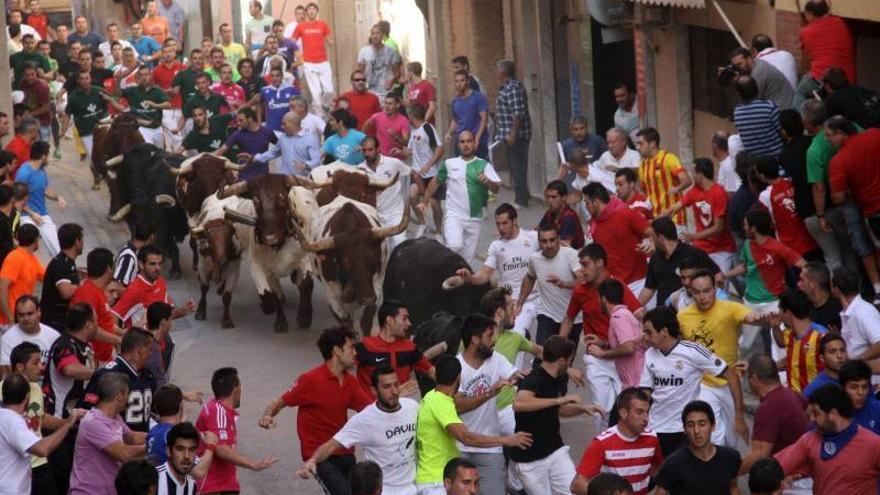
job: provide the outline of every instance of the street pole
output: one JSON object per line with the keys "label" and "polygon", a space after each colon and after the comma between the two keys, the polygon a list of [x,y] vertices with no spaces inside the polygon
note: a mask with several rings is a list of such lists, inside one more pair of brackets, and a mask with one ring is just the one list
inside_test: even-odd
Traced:
{"label": "street pole", "polygon": [[[9,62],[9,43],[0,43],[0,110],[8,115],[11,124],[13,118],[12,103],[11,70]],[[0,15],[0,35],[4,39],[6,39],[7,28],[5,15]]]}

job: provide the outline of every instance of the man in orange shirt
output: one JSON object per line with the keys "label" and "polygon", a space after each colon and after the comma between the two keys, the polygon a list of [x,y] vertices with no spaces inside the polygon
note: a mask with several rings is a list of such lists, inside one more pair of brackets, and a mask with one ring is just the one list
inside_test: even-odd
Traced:
{"label": "man in orange shirt", "polygon": [[35,254],[39,246],[40,233],[36,226],[29,224],[23,224],[18,228],[17,237],[19,247],[10,252],[5,259],[0,270],[0,324],[8,325],[14,323],[13,309],[18,298],[24,295],[34,294],[36,282],[43,280],[45,268]]}
{"label": "man in orange shirt", "polygon": [[327,46],[332,45],[331,30],[327,23],[317,18],[319,9],[317,3],[311,2],[306,6],[307,20],[298,23],[291,38],[301,40],[301,47],[303,58],[303,69],[312,99],[313,112],[320,116],[324,115],[324,107],[329,105],[335,92],[331,67],[327,55]]}
{"label": "man in orange shirt", "polygon": [[155,0],[152,0],[147,3],[147,14],[140,22],[144,34],[154,39],[161,45],[169,35],[168,20],[158,14],[158,6]]}
{"label": "man in orange shirt", "polygon": [[39,122],[35,118],[23,118],[17,130],[15,135],[6,146],[5,150],[14,154],[16,159],[10,172],[10,176],[14,176],[20,166],[26,161],[30,159],[31,145],[39,138],[40,126]]}
{"label": "man in orange shirt", "polygon": [[[681,164],[677,156],[665,150],[660,150],[660,136],[656,129],[649,127],[640,130],[637,134],[636,147],[642,157],[642,161],[639,167],[639,181],[641,189],[647,196],[653,208],[653,213],[655,217],[660,215],[682,199],[681,193],[693,184],[686,170]],[[685,217],[683,212],[679,212],[672,218],[681,229],[685,224]]]}

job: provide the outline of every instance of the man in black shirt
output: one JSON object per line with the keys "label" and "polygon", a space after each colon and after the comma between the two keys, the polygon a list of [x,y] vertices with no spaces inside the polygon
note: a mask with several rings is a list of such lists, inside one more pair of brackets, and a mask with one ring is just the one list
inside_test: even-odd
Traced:
{"label": "man in black shirt", "polygon": [[658,305],[665,304],[670,295],[682,288],[679,270],[682,261],[688,258],[698,260],[701,264],[703,269],[710,271],[713,275],[718,273],[719,269],[715,262],[709,257],[707,253],[696,247],[679,241],[675,224],[669,217],[665,216],[652,220],[653,240],[655,251],[649,259],[644,288],[638,296],[640,302],[644,307],[656,294]]}
{"label": "man in black shirt", "polygon": [[[55,40],[50,43],[50,56],[58,62],[59,66],[62,66],[70,61],[70,57],[72,53],[70,49],[72,44],[68,39],[69,30],[67,26],[63,24],[60,24],[55,27]],[[76,45],[80,45],[78,41]]]}
{"label": "man in black shirt", "polygon": [[13,236],[13,209],[14,199],[13,188],[6,184],[0,184],[0,266],[10,251],[15,248]]}
{"label": "man in black shirt", "polygon": [[831,278],[828,268],[824,263],[814,261],[808,263],[801,271],[797,286],[807,297],[810,302],[810,319],[815,322],[825,327],[831,332],[839,333],[841,328],[841,320],[840,313],[844,310],[838,298],[832,297],[831,288]]}
{"label": "man in black shirt", "polygon": [[877,105],[879,104],[877,94],[857,85],[850,84],[846,74],[842,68],[832,66],[827,68],[822,79],[823,87],[828,96],[824,99],[828,116],[842,115],[862,128],[874,127],[880,124]]}
{"label": "man in black shirt", "polygon": [[604,412],[597,406],[584,404],[578,394],[562,395],[568,377],[567,372],[576,345],[567,338],[556,335],[549,338],[544,344],[541,364],[533,369],[529,375],[520,381],[513,407],[516,424],[516,432],[526,432],[532,434],[533,444],[525,449],[511,449],[509,458],[516,463],[516,471],[527,493],[531,494],[546,493],[548,483],[553,493],[568,493],[576,472],[567,448],[561,438],[559,417],[577,416],[583,414],[600,415]]}
{"label": "man in black shirt", "polygon": [[[78,62],[81,70],[89,70],[91,78],[91,84],[95,86],[102,87],[105,80],[113,78],[113,71],[93,64],[93,55],[87,50],[80,50],[78,57]],[[77,87],[77,77],[67,78],[64,87],[66,91],[70,92]]]}
{"label": "man in black shirt", "polygon": [[60,332],[64,332],[64,321],[69,302],[80,281],[79,274],[76,267],[76,258],[83,253],[84,239],[84,231],[80,225],[71,223],[61,225],[58,230],[58,240],[61,251],[51,260],[47,266],[42,286],[41,305],[42,323],[50,326]]}
{"label": "man in black shirt", "polygon": [[686,495],[690,494],[713,495],[727,495],[737,492],[737,475],[741,462],[741,455],[736,449],[711,444],[711,434],[715,427],[715,415],[710,405],[704,401],[696,400],[687,404],[682,413],[682,422],[688,442],[687,447],[682,447],[667,457],[656,478],[657,489],[655,493],[659,495]]}

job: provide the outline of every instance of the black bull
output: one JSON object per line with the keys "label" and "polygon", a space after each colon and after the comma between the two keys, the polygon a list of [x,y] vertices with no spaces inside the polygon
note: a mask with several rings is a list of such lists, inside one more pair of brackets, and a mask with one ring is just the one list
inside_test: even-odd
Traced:
{"label": "black bull", "polygon": [[180,205],[176,200],[176,176],[171,173],[170,167],[177,168],[185,157],[166,152],[150,144],[140,144],[126,152],[123,161],[113,167],[117,177],[116,181],[121,206],[110,213],[111,220],[118,221],[124,219],[132,232],[151,226],[155,233],[155,244],[167,255],[171,262],[171,276],[179,276],[181,271],[180,267],[178,243],[183,241],[189,231],[186,217]]}

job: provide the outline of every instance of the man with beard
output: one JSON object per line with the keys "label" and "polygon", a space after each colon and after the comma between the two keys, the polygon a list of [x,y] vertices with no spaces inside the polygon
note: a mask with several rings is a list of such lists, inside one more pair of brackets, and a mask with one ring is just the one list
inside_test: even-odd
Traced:
{"label": "man with beard", "polygon": [[839,373],[842,367],[849,359],[849,354],[847,344],[843,337],[839,334],[828,332],[819,340],[818,357],[825,367],[802,391],[802,397],[808,397],[815,391],[825,385],[830,384],[839,385]]}
{"label": "man with beard", "polygon": [[[310,461],[323,444],[332,438],[346,423],[349,409],[361,411],[372,402],[373,398],[358,385],[356,377],[350,372],[355,363],[354,343],[356,336],[354,332],[343,327],[333,327],[323,331],[317,343],[324,360],[322,364],[299,376],[288,390],[267,406],[259,422],[260,427],[270,429],[275,427],[275,416],[285,407],[298,407],[297,428],[303,461]],[[314,472],[327,491],[334,494],[350,494],[349,474],[356,462],[353,449],[336,449],[319,464],[315,463]]]}
{"label": "man with beard", "polygon": [[396,371],[401,387],[401,395],[408,396],[417,391],[417,383],[412,380],[411,373],[416,370],[426,373],[433,379],[435,375],[435,368],[409,338],[411,323],[407,308],[400,301],[385,300],[378,310],[379,332],[373,336],[367,336],[355,345],[358,369],[357,376],[361,387],[364,391],[373,393],[373,374],[376,369],[388,364]]}
{"label": "man with beard", "polygon": [[[404,192],[408,189],[408,180],[411,168],[399,159],[380,152],[381,146],[378,139],[372,136],[368,136],[361,141],[361,148],[365,161],[357,167],[377,176],[381,180],[390,180],[397,175],[398,179],[394,184],[380,192],[376,200],[380,226],[384,227],[393,226],[399,224],[404,214],[406,199]],[[388,239],[388,247],[389,251],[407,239],[405,231]]]}
{"label": "man with beard", "polygon": [[[501,436],[501,427],[496,397],[503,388],[518,381],[523,375],[503,356],[494,352],[496,336],[496,323],[491,319],[483,315],[476,314],[466,317],[461,330],[462,343],[464,347],[457,357],[463,367],[458,392],[455,397],[456,409],[468,430],[485,436]],[[484,492],[489,494],[504,493],[506,488],[505,461],[501,446],[489,447],[478,447],[462,445],[460,449],[462,457],[474,463],[478,468]]]}
{"label": "man with beard", "polygon": [[[153,302],[164,302],[173,306],[174,302],[168,292],[166,280],[161,275],[162,266],[164,259],[163,252],[153,245],[146,245],[137,253],[138,263],[138,274],[120,298],[112,307],[112,313],[127,326],[131,326],[135,322],[143,322],[146,318],[147,309]],[[176,307],[172,313],[172,319],[181,318],[195,311],[195,303],[191,299],[182,307]]]}
{"label": "man with beard", "polygon": [[829,384],[822,387],[811,394],[808,399],[808,411],[817,428],[813,431],[808,431],[795,443],[775,455],[787,476],[797,473],[806,474],[814,479],[814,493],[818,495],[828,495],[840,493],[874,493],[877,489],[877,480],[880,475],[880,437],[852,421],[853,404],[846,392],[838,386]]}
{"label": "man with beard", "polygon": [[400,397],[400,382],[397,374],[391,366],[385,364],[372,370],[371,379],[372,390],[377,400],[349,419],[341,430],[319,447],[297,472],[298,476],[305,479],[317,473],[317,466],[325,461],[336,451],[342,448],[353,448],[356,444],[363,449],[364,459],[378,463],[382,470],[384,495],[414,495],[416,491],[415,484],[415,430],[418,413],[418,403],[412,399]]}
{"label": "man with beard", "polygon": [[[215,450],[216,458],[200,484],[198,494],[226,493],[240,493],[236,470],[237,465],[255,471],[261,471],[277,463],[278,459],[272,455],[256,461],[244,456],[237,451],[238,429],[238,409],[241,404],[242,389],[237,370],[229,366],[215,371],[210,384],[215,397],[202,407],[195,425],[198,430],[207,438],[209,432],[220,439],[214,449],[209,446],[203,446],[198,451],[199,456],[204,456],[207,450]],[[170,438],[167,445],[171,445]]]}
{"label": "man with beard", "polygon": [[166,437],[168,456],[168,461],[156,468],[159,475],[158,484],[156,495],[196,494],[195,479],[202,479],[209,469],[217,449],[218,437],[210,431],[205,432],[203,440],[204,449],[196,464],[196,452],[200,443],[200,436],[199,432],[192,423],[184,422],[176,425],[169,430]]}

